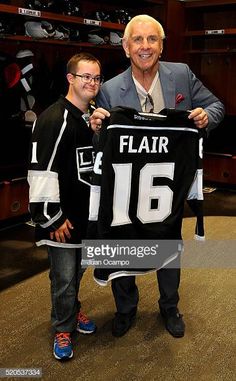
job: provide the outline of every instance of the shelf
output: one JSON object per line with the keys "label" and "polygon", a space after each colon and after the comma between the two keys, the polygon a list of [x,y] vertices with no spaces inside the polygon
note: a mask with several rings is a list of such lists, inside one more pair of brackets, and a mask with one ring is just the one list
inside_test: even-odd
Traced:
{"label": "shelf", "polygon": [[236,4],[236,0],[212,0],[204,1],[206,0],[202,0],[198,1],[190,1],[185,3],[185,7],[188,8],[208,7],[211,7],[219,5],[229,5]]}
{"label": "shelf", "polygon": [[203,49],[192,49],[187,51],[188,54],[228,54],[236,54],[236,49]]}
{"label": "shelf", "polygon": [[[88,19],[80,17],[70,16],[47,12],[41,11],[34,11],[24,8],[22,8],[10,5],[0,5],[0,12],[13,14],[23,16],[31,17],[34,19],[38,18],[46,20],[51,20],[63,22],[70,24],[71,23],[88,26],[92,26],[96,27],[98,26],[107,29],[124,31],[125,25],[123,24],[113,23],[102,21]],[[20,11],[24,9],[26,11]]]}
{"label": "shelf", "polygon": [[34,39],[30,37],[26,36],[19,35],[15,35],[13,36],[7,36],[1,37],[0,35],[0,40],[9,40],[19,42],[25,42],[36,43],[49,44],[65,46],[90,47],[89,48],[110,49],[120,49],[121,47],[122,46],[118,46],[109,44],[94,44],[87,42],[79,42],[67,40],[51,39],[46,39],[48,38],[42,39]]}
{"label": "shelf", "polygon": [[149,3],[153,3],[157,5],[164,5],[164,2],[166,1],[162,0],[146,0],[143,2]]}
{"label": "shelf", "polygon": [[225,35],[236,35],[236,28],[227,28],[223,29],[208,29],[202,30],[186,31],[184,34],[184,36],[189,37],[197,37],[201,36],[208,37],[221,37]]}

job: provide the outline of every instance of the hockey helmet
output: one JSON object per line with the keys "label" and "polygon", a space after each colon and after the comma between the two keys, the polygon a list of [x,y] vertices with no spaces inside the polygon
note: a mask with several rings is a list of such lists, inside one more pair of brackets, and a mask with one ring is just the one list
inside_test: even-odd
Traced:
{"label": "hockey helmet", "polygon": [[121,32],[117,31],[111,31],[110,34],[110,44],[113,45],[122,45],[122,41],[123,35]]}
{"label": "hockey helmet", "polygon": [[106,44],[109,42],[109,37],[108,33],[100,29],[93,29],[95,30],[91,30],[88,34],[88,42],[90,42],[97,45]]}
{"label": "hockey helmet", "polygon": [[54,26],[54,25],[46,21],[40,21],[42,22],[34,21],[27,21],[25,24],[25,31],[26,35],[38,39],[46,38],[63,39],[67,39],[69,36],[69,31],[68,29],[63,27],[63,31],[57,30]]}
{"label": "hockey helmet", "polygon": [[112,21],[110,19],[110,15],[102,11],[93,11],[95,12],[91,12],[86,15],[87,18],[100,21],[104,21],[108,22]]}
{"label": "hockey helmet", "polygon": [[27,1],[26,2],[26,7],[29,9],[45,11],[55,11],[56,9],[55,1],[53,0],[29,0]]}
{"label": "hockey helmet", "polygon": [[71,16],[79,16],[80,14],[80,1],[78,0],[58,0],[57,3],[57,7],[60,13]]}
{"label": "hockey helmet", "polygon": [[32,21],[28,21],[24,23],[25,27],[25,32],[27,36],[35,38],[40,38],[38,39],[45,38],[49,38],[54,36],[55,32],[55,30],[51,24],[45,21],[44,22]]}
{"label": "hockey helmet", "polygon": [[130,15],[128,10],[122,9],[117,9],[119,10],[114,10],[111,14],[111,21],[115,23],[126,24],[131,20],[132,16]]}

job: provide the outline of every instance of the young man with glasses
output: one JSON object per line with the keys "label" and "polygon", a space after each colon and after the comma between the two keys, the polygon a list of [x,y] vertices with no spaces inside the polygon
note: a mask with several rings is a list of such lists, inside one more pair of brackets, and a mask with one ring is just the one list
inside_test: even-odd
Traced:
{"label": "young man with glasses", "polygon": [[[108,110],[117,106],[124,106],[133,108],[138,111],[159,113],[163,108],[175,108],[179,110],[191,110],[189,117],[198,128],[205,128],[208,132],[220,123],[224,115],[224,106],[196,77],[186,64],[160,61],[165,35],[162,25],[155,19],[147,15],[139,15],[132,18],[125,28],[122,44],[126,55],[130,59],[131,65],[127,70],[108,81],[103,85],[97,99],[97,103],[100,107],[93,114],[90,120],[94,130],[101,126],[103,119],[110,116]],[[160,294],[159,304],[161,315],[163,316],[166,328],[173,337],[184,337],[185,325],[177,307],[179,299],[180,268],[163,268],[157,272],[157,277]],[[122,336],[129,330],[136,315],[139,295],[134,276],[123,277],[112,280],[112,289],[116,304],[117,312],[113,321],[112,332],[114,336]]]}
{"label": "young man with glasses", "polygon": [[30,187],[29,205],[32,218],[36,225],[36,245],[47,245],[50,267],[51,293],[52,306],[51,317],[52,326],[55,332],[53,352],[56,359],[63,360],[72,358],[73,352],[71,337],[72,332],[76,330],[87,335],[95,332],[96,328],[94,322],[88,319],[80,310],[80,303],[78,299],[79,286],[83,273],[81,266],[81,241],[85,236],[88,216],[90,185],[90,176],[93,166],[94,154],[92,144],[93,132],[88,123],[89,116],[94,109],[91,103],[98,93],[102,79],[100,62],[93,56],[87,53],[81,53],[72,57],[67,63],[67,77],[69,88],[66,97],[62,96],[39,116],[33,128],[28,179]]}

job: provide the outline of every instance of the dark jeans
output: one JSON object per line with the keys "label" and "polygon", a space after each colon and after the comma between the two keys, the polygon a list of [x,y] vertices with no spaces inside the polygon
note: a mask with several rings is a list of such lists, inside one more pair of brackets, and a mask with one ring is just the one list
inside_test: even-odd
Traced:
{"label": "dark jeans", "polygon": [[[177,267],[175,268],[163,268],[157,271],[157,277],[159,288],[160,295],[159,302],[159,306],[161,310],[165,311],[172,307],[177,307],[179,299],[179,295],[178,291],[180,280],[180,256],[172,263],[172,267]],[[128,314],[136,310],[139,299],[139,294],[138,289],[135,283],[135,279],[134,275],[129,277],[122,277],[112,280],[112,289],[116,305],[117,311],[124,314]]]}
{"label": "dark jeans", "polygon": [[52,305],[51,318],[52,326],[56,332],[71,332],[76,329],[76,316],[80,309],[80,302],[78,299],[78,295],[80,283],[84,271],[81,267],[81,249],[73,248],[63,248],[47,246],[48,254],[50,265],[50,271],[49,275],[51,282],[51,297]]}

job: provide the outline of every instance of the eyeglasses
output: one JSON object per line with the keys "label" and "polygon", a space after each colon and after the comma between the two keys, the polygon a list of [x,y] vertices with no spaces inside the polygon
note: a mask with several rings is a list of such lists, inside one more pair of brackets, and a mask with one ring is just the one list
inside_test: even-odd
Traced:
{"label": "eyeglasses", "polygon": [[83,83],[88,84],[90,84],[92,81],[93,80],[96,85],[101,84],[103,81],[104,80],[102,76],[94,76],[94,77],[88,74],[81,74],[71,73],[72,75],[76,77],[80,77]]}
{"label": "eyeglasses", "polygon": [[145,110],[146,112],[150,112],[150,113],[154,112],[154,103],[153,99],[150,94],[147,94],[145,102]]}

